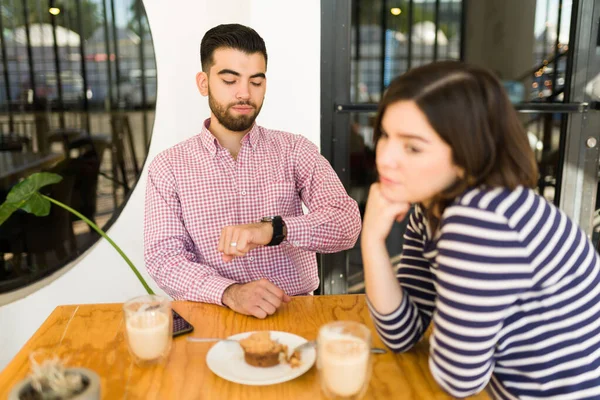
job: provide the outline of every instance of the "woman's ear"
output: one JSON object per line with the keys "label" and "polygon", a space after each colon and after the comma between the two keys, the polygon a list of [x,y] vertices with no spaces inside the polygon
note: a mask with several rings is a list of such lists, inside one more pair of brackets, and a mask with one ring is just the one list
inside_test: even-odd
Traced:
{"label": "woman's ear", "polygon": [[199,91],[202,95],[203,96],[208,96],[208,75],[204,72],[199,72],[196,76],[196,83]]}

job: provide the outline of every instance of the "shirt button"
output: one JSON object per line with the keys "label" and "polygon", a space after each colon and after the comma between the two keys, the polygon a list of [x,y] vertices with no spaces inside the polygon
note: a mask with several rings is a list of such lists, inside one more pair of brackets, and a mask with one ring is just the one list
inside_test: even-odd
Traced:
{"label": "shirt button", "polygon": [[300,246],[300,243],[298,241],[294,241],[296,242],[293,242],[294,246]]}
{"label": "shirt button", "polygon": [[242,191],[241,193],[242,195],[246,195],[246,191]]}
{"label": "shirt button", "polygon": [[249,257],[249,260],[252,261],[255,259],[253,257]]}

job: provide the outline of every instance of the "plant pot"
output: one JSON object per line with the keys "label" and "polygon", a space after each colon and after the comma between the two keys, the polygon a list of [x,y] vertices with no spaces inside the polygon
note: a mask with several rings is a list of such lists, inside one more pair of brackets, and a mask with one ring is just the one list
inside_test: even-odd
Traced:
{"label": "plant pot", "polygon": [[[67,373],[81,374],[86,385],[81,392],[73,396],[61,400],[100,400],[100,378],[94,371],[84,368],[67,368]],[[9,395],[8,400],[27,400],[42,399],[42,397],[26,397],[35,391],[31,386],[31,378],[28,377],[19,382],[12,390]]]}

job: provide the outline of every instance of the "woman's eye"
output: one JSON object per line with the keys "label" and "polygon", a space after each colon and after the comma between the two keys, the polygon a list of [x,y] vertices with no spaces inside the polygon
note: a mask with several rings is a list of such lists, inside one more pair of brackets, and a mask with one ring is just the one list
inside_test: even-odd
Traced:
{"label": "woman's eye", "polygon": [[414,146],[408,145],[406,147],[407,152],[410,153],[420,153],[421,151],[422,150]]}

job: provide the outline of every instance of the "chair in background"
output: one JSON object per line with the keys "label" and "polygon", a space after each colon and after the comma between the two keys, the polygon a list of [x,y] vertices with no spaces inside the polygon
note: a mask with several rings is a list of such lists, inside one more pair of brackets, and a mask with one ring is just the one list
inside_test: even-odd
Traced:
{"label": "chair in background", "polygon": [[[72,199],[72,207],[83,214],[86,217],[95,222],[97,200],[98,180],[105,150],[110,147],[110,143],[103,138],[94,138],[91,142],[80,142],[82,147],[78,149],[80,154],[77,158],[71,160],[71,169],[75,178]],[[75,220],[79,218],[71,213],[71,219]]]}
{"label": "chair in background", "polygon": [[[23,271],[20,269],[22,256],[21,256],[24,252],[25,241],[22,221],[23,213],[21,212],[16,212],[0,226],[0,281],[12,275],[12,271],[17,275],[22,275]],[[13,268],[8,269],[8,264],[5,263],[5,254],[13,254],[12,261],[10,264]]]}
{"label": "chair in background", "polygon": [[[67,259],[69,251],[73,253],[77,249],[69,212],[52,204],[50,214],[44,217],[38,217],[20,210],[16,211],[0,228],[0,252],[1,264],[4,263],[4,254],[8,253],[13,254],[13,269],[16,275],[23,275],[21,268],[21,262],[22,254],[25,254],[28,268],[43,270],[48,269],[48,253],[53,253],[57,262]],[[60,173],[64,179],[59,183],[42,188],[40,192],[49,196],[65,204],[70,205],[74,182],[74,177],[65,173],[67,160],[48,172]],[[5,276],[8,272],[2,264],[2,272]]]}
{"label": "chair in background", "polygon": [[[50,213],[47,217],[37,217],[31,214],[24,214],[22,220],[24,235],[24,250],[27,254],[28,265],[32,266],[32,257],[36,258],[36,265],[42,268],[48,267],[47,253],[53,252],[57,260],[63,260],[67,258],[69,252],[75,253],[76,249],[76,243],[69,212],[53,204]],[[70,171],[71,165],[71,160],[65,160],[49,171],[60,174],[63,178],[62,182],[39,189],[41,193],[45,194],[67,205],[72,206],[72,195],[76,176]]]}
{"label": "chair in background", "polygon": [[0,151],[21,152],[31,150],[31,144],[30,140],[26,137],[19,135],[15,133],[0,133]]}
{"label": "chair in background", "polygon": [[[131,187],[129,184],[128,173],[128,168],[126,165],[127,158],[131,163],[131,168],[135,174],[135,176],[139,176],[140,170],[137,160],[136,150],[134,144],[132,131],[128,116],[122,113],[116,113],[111,116],[112,140],[112,170],[113,178],[117,178],[120,171],[120,182],[124,188],[126,194],[128,193]],[[113,190],[116,194],[117,179],[113,179]],[[129,157],[125,157],[127,152],[129,152]]]}

